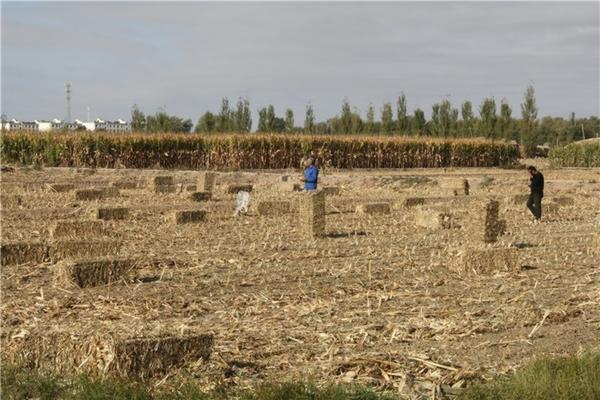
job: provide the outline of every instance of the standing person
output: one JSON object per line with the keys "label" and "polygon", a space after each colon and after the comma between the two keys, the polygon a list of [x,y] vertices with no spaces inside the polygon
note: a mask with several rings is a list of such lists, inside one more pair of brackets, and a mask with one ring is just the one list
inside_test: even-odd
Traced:
{"label": "standing person", "polygon": [[539,222],[541,218],[542,214],[542,208],[541,203],[543,196],[544,182],[544,178],[542,173],[537,170],[534,166],[529,166],[528,171],[530,175],[530,195],[527,204],[528,209],[529,209],[535,218],[534,222]]}
{"label": "standing person", "polygon": [[311,155],[308,159],[306,163],[306,167],[304,171],[303,176],[300,180],[304,183],[304,190],[309,191],[315,191],[317,188],[319,170],[315,165],[315,158]]}

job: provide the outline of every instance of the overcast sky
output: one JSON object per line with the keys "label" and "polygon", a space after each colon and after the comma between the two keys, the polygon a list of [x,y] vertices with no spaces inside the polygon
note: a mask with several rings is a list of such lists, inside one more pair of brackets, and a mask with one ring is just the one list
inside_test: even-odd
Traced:
{"label": "overcast sky", "polygon": [[2,112],[13,118],[28,120],[66,117],[64,82],[72,83],[72,118],[86,119],[86,106],[90,105],[92,117],[129,119],[133,103],[149,114],[164,106],[168,112],[196,121],[207,110],[218,112],[222,96],[234,103],[240,95],[248,98],[254,113],[253,130],[257,124],[256,109],[271,103],[279,116],[289,107],[295,111],[297,125],[302,125],[306,103],[312,102],[318,120],[338,114],[344,97],[364,115],[370,102],[375,106],[378,120],[383,102],[394,102],[402,91],[406,94],[409,112],[420,106],[429,115],[432,104],[448,96],[455,106],[470,99],[477,107],[484,97],[507,98],[515,115],[520,115],[519,105],[528,82],[535,84],[540,115],[568,116],[572,110],[580,116],[599,115],[599,33],[599,2],[503,3],[208,3],[72,2],[62,3],[2,2],[1,75]]}

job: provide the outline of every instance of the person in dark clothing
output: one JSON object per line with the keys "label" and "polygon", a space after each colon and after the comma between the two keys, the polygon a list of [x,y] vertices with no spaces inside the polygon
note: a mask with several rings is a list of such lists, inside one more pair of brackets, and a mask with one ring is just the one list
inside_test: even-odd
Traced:
{"label": "person in dark clothing", "polygon": [[543,196],[544,182],[544,178],[542,173],[537,170],[534,166],[529,166],[528,171],[530,175],[530,193],[528,201],[527,206],[533,215],[536,221],[540,221],[542,214],[542,208],[541,203]]}

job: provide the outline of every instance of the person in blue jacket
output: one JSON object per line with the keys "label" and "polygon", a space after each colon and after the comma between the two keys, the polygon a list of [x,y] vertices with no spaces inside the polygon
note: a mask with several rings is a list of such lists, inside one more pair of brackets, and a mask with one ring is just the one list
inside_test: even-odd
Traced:
{"label": "person in blue jacket", "polygon": [[310,156],[307,162],[307,166],[304,172],[303,176],[300,180],[304,183],[304,190],[309,191],[314,191],[317,189],[319,169],[315,165],[315,160],[314,156]]}

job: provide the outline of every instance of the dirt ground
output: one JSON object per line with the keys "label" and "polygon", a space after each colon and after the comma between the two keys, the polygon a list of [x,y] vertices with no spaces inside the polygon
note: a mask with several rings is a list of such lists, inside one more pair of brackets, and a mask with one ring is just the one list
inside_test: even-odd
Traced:
{"label": "dirt ground", "polygon": [[[514,204],[514,195],[528,193],[526,170],[487,169],[322,171],[320,185],[340,187],[340,195],[327,197],[326,238],[304,239],[300,234],[297,212],[278,216],[259,216],[256,205],[262,200],[289,200],[294,204],[302,194],[292,191],[282,175],[298,176],[298,171],[255,171],[219,174],[212,201],[196,203],[189,198],[198,174],[193,171],[38,169],[18,169],[2,173],[2,243],[52,241],[50,231],[57,220],[89,220],[98,206],[124,206],[131,210],[127,220],[106,222],[110,239],[123,242],[119,255],[130,258],[152,257],[171,260],[176,264],[161,271],[160,279],[144,283],[121,282],[83,289],[55,282],[53,262],[2,266],[2,353],[5,358],[16,343],[35,333],[69,328],[75,334],[116,324],[131,327],[132,336],[139,326],[156,326],[184,333],[188,328],[215,335],[211,359],[187,365],[186,371],[207,387],[219,384],[249,386],[268,380],[311,377],[320,382],[359,382],[405,394],[409,398],[462,387],[473,379],[487,379],[499,373],[507,373],[537,357],[576,353],[600,348],[600,169],[543,169],[546,181],[544,207],[554,202],[555,197],[571,197],[575,204],[557,205],[544,215],[543,222],[534,225],[524,203]],[[486,247],[467,229],[490,197],[500,201],[500,217],[507,221],[506,232],[493,247],[517,247],[519,258],[518,269],[481,274],[454,271],[448,267],[468,247]],[[75,200],[73,191],[58,194],[49,188],[50,183],[73,183],[76,189],[107,186],[124,181],[138,183],[138,189],[121,189],[117,197],[88,201]],[[459,224],[449,229],[433,229],[415,225],[415,212],[419,209],[448,211]],[[232,183],[253,183],[252,202],[249,213],[233,219],[234,196],[225,190]],[[208,221],[196,224],[176,225],[169,216],[174,210],[207,209]],[[157,194],[147,188],[152,176],[173,175],[178,193]],[[353,212],[362,203],[389,201],[392,213],[370,215]],[[415,208],[402,207],[406,197],[425,197],[425,205]],[[470,196],[461,194],[462,179],[469,179]],[[161,385],[175,379],[167,374]]]}

